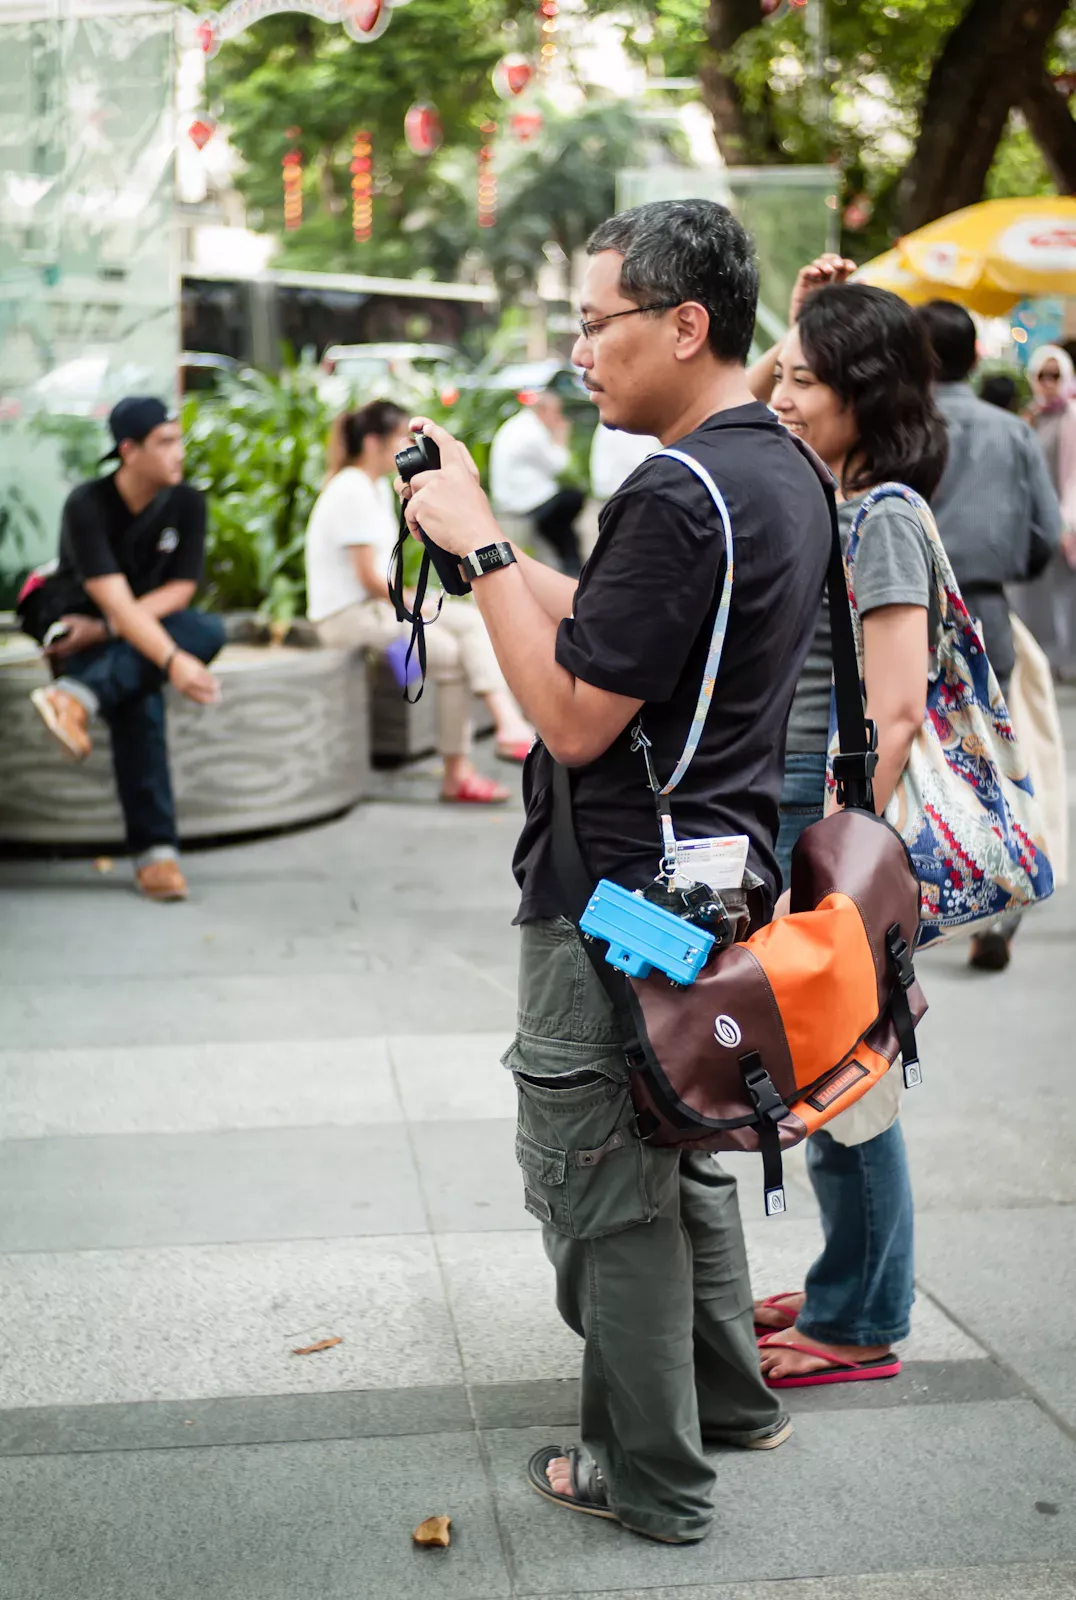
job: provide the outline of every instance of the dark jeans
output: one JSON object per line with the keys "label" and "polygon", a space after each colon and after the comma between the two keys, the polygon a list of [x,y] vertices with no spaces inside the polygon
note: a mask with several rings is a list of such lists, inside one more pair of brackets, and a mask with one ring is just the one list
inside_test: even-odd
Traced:
{"label": "dark jeans", "polygon": [[563,489],[529,514],[538,532],[553,548],[565,573],[570,576],[578,576],[581,569],[581,553],[574,522],[582,507],[584,497],[577,489]]}
{"label": "dark jeans", "polygon": [[[822,1254],[809,1270],[806,1281],[806,1301],[796,1325],[802,1333],[828,1343],[862,1346],[883,1345],[907,1336],[914,1293],[914,1223],[912,1193],[900,1120],[882,1133],[857,1145],[842,1145],[823,1128],[807,1141],[807,1170],[820,1207],[825,1242]],[[776,855],[785,885],[789,883],[791,852],[804,829],[823,816],[826,754],[787,754]]]}
{"label": "dark jeans", "polygon": [[[162,672],[125,641],[117,640],[70,656],[62,664],[62,676],[72,678],[92,690],[110,730],[114,771],[130,852],[137,855],[157,845],[178,846],[176,821],[167,750]],[[162,626],[180,648],[208,664],[224,645],[224,626],[219,618],[187,609],[162,619]]]}

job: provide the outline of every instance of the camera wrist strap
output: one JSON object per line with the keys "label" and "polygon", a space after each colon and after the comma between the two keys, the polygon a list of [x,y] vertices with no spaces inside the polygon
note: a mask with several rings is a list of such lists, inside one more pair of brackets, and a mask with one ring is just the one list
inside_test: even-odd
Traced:
{"label": "camera wrist strap", "polygon": [[[397,621],[412,624],[412,632],[404,662],[404,682],[403,697],[408,704],[416,704],[422,698],[427,668],[425,632],[426,622],[422,610],[427,591],[431,560],[428,550],[424,546],[416,587],[413,608],[409,610],[404,599],[404,553],[410,533],[406,520],[405,510],[401,508],[399,535],[390,560],[388,579],[389,599],[393,606]],[[408,671],[412,657],[417,652],[420,677],[418,692],[412,701],[408,691]],[[437,611],[431,621],[435,621],[440,614],[444,599],[443,592],[439,598]]]}
{"label": "camera wrist strap", "polygon": [[632,750],[643,752],[649,786],[654,798],[662,844],[661,874],[670,888],[676,873],[676,838],[672,818],[670,796],[686,774],[698,748],[712,699],[724,646],[730,613],[734,571],[732,525],[724,499],[707,470],[689,454],[675,449],[667,449],[655,453],[654,459],[663,456],[679,462],[690,470],[703,484],[712,499],[720,517],[725,542],[725,571],[698,699],[683,751],[671,777],[664,787],[659,783],[653,763],[651,742],[643,730],[641,715],[632,731]]}

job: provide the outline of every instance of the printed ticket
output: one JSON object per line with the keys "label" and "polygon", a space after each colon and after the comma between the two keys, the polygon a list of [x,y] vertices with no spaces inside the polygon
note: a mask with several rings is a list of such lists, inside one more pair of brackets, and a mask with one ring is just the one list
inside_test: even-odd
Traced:
{"label": "printed ticket", "polygon": [[677,874],[685,880],[705,883],[715,890],[741,888],[749,849],[749,838],[745,834],[697,840],[678,841],[676,850]]}

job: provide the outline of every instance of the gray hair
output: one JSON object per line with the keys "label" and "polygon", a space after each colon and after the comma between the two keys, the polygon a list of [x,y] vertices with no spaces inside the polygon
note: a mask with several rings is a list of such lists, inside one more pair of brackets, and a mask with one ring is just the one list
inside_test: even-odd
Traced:
{"label": "gray hair", "polygon": [[709,313],[709,347],[721,361],[745,363],[753,334],[758,295],[758,271],[751,237],[726,207],[711,201],[696,199],[655,202],[623,211],[599,226],[586,243],[589,255],[611,250],[623,256],[620,279],[621,292],[637,304],[697,302]]}

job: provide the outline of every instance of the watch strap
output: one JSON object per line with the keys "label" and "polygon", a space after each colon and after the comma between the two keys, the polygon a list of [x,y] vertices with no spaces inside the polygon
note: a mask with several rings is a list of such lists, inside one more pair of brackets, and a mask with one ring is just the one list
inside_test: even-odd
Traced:
{"label": "watch strap", "polygon": [[505,541],[499,541],[474,550],[460,560],[461,575],[468,581],[472,581],[491,572],[515,563],[516,557],[511,544]]}

